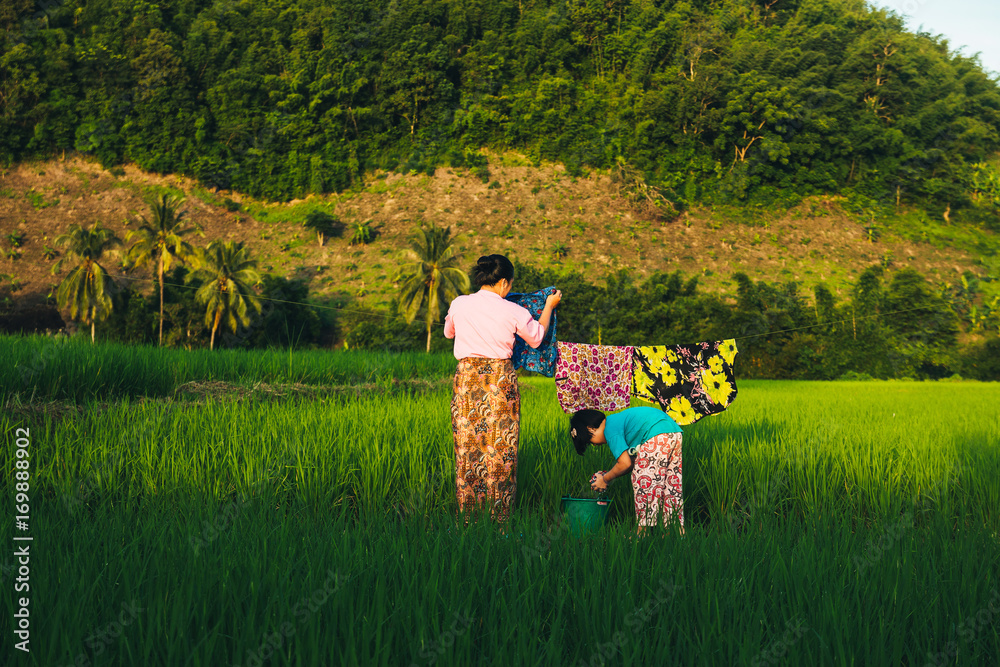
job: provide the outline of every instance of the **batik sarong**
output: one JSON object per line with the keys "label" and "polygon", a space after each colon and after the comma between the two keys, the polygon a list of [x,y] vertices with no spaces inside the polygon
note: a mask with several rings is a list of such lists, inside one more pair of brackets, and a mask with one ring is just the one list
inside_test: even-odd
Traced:
{"label": "batik sarong", "polygon": [[631,476],[638,526],[655,526],[662,514],[663,526],[676,514],[681,527],[683,527],[681,433],[667,433],[658,435],[642,444],[637,451]]}
{"label": "batik sarong", "polygon": [[[515,334],[515,339],[512,357],[514,368],[535,372],[548,377],[553,377],[557,358],[556,337],[556,328],[557,322],[556,311],[553,310],[550,317],[550,324],[541,343],[538,348],[532,348],[519,336]],[[505,298],[527,309],[535,320],[539,319],[543,311],[547,297],[558,290],[554,287],[549,287],[530,293],[510,293]]]}
{"label": "batik sarong", "polygon": [[470,358],[459,360],[453,383],[452,418],[456,464],[456,486],[459,509],[467,513],[477,507],[486,506],[496,521],[505,521],[515,497],[520,411],[520,400],[517,376],[510,359]]}
{"label": "batik sarong", "polygon": [[681,426],[691,424],[705,416],[719,413],[731,404],[737,393],[732,364],[737,352],[735,341],[731,340],[687,345],[636,347],[634,351],[632,394],[657,405]]}
{"label": "batik sarong", "polygon": [[559,342],[555,378],[558,399],[564,412],[569,413],[584,409],[592,409],[607,412],[613,412],[629,407],[632,378],[633,348],[625,346],[609,346]]}

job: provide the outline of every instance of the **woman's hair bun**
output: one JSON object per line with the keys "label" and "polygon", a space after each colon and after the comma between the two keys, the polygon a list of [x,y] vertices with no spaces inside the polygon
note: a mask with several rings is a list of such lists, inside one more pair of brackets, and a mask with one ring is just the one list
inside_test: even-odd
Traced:
{"label": "woman's hair bun", "polygon": [[486,285],[493,285],[503,278],[512,281],[514,276],[514,269],[512,264],[509,259],[502,255],[496,254],[486,256],[481,256],[472,272],[473,283],[478,287]]}

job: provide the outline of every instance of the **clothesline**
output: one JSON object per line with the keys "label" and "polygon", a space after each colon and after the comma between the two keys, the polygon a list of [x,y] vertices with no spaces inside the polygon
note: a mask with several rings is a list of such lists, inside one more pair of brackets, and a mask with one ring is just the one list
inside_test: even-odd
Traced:
{"label": "clothesline", "polygon": [[[311,303],[279,299],[257,295],[255,295],[255,298],[262,301],[267,301],[297,305],[324,310],[328,310],[346,313],[352,313],[378,317],[382,317],[388,319],[397,319],[404,320],[400,316],[387,313],[382,313],[329,306]],[[121,279],[158,284],[157,279],[126,276],[118,276],[117,278]],[[182,284],[178,284],[164,281],[164,286],[195,290],[199,289],[198,287]],[[443,322],[432,321],[432,326],[443,326]]]}
{"label": "clothesline", "polygon": [[874,314],[824,322],[806,326],[779,330],[775,330],[759,334],[754,334],[743,336],[735,337],[734,340],[743,340],[751,338],[795,331],[841,323],[852,322],[852,321],[869,319],[873,318],[922,310],[930,309],[932,307],[926,306]]}
{"label": "clothesline", "polygon": [[[906,309],[858,316],[797,327],[735,337],[734,340],[744,340],[752,338],[796,331],[842,323],[888,316],[923,310],[931,309],[930,305]],[[400,316],[387,313],[382,313],[329,306],[303,302],[279,299],[271,297],[255,296],[258,300],[297,305],[326,310],[385,318],[387,320],[396,320],[405,321]],[[155,279],[126,276],[118,276],[122,279],[143,282],[158,283]],[[165,286],[196,290],[194,286],[164,282]],[[444,323],[436,320],[429,323],[434,327],[443,327]]]}
{"label": "clothesline", "polygon": [[691,424],[703,417],[720,413],[736,399],[737,387],[732,364],[738,353],[735,341],[729,340],[687,345],[632,346],[609,346],[559,342],[557,360],[553,373],[558,401],[566,414],[586,409],[613,412],[627,408],[633,396],[654,404],[681,426]]}

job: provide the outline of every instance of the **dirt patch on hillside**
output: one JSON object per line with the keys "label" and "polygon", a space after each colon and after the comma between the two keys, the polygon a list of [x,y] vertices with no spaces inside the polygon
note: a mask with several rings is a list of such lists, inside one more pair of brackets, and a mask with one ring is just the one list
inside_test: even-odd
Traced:
{"label": "dirt patch on hillside", "polygon": [[[317,298],[344,292],[373,307],[386,304],[399,288],[394,278],[401,264],[407,235],[422,221],[453,226],[470,267],[479,255],[499,252],[528,263],[581,270],[595,282],[620,269],[632,270],[639,279],[661,269],[699,276],[705,290],[730,292],[732,272],[742,270],[757,280],[797,280],[807,288],[822,281],[840,294],[864,267],[884,261],[894,268],[912,266],[933,280],[954,281],[966,270],[980,271],[969,254],[888,238],[870,244],[861,225],[844,214],[835,198],[812,198],[785,215],[750,226],[729,221],[710,211],[694,210],[669,223],[649,219],[629,206],[606,174],[571,178],[561,166],[530,167],[511,155],[490,155],[490,181],[483,182],[463,169],[439,168],[433,176],[386,174],[368,180],[363,191],[268,206],[236,192],[209,192],[188,178],[147,173],[129,164],[118,177],[81,157],[20,164],[0,175],[0,273],[15,277],[17,291],[11,294],[9,279],[0,288],[0,298],[11,295],[20,307],[45,301],[70,268],[65,265],[57,275],[50,272],[56,260],[44,258],[46,247],[55,248],[54,239],[74,223],[86,226],[98,220],[124,238],[137,214],[146,213],[143,195],[161,187],[185,192],[190,221],[198,224],[205,235],[190,237],[192,243],[205,244],[214,239],[244,241],[265,271],[306,280]],[[369,245],[351,246],[347,237],[328,239],[323,246],[300,224],[313,205],[333,212],[348,225],[369,219],[379,234]],[[126,277],[115,255],[105,265],[116,275],[152,289],[151,272],[139,270]],[[8,234],[19,231],[25,236],[21,247],[8,259]],[[225,197],[243,205],[244,211],[230,212],[223,204]]]}
{"label": "dirt patch on hillside", "polygon": [[[76,223],[86,228],[98,221],[124,240],[128,231],[137,229],[136,215],[149,215],[143,199],[145,187],[160,186],[191,194],[198,186],[195,182],[182,177],[164,176],[144,172],[132,165],[125,166],[123,175],[117,177],[97,164],[78,158],[37,163],[24,163],[0,175],[0,247],[4,251],[0,263],[0,273],[11,275],[20,283],[14,295],[23,304],[41,302],[54,293],[54,289],[71,268],[65,263],[57,274],[51,273],[54,266],[66,251],[55,243],[56,237],[68,231],[70,225]],[[190,219],[202,228],[204,236],[191,239],[195,244],[217,239],[249,240],[251,234],[240,227],[253,224],[248,221],[234,222],[233,215],[220,206],[212,206],[189,194],[185,204]],[[126,244],[101,263],[114,275],[122,279],[133,278],[151,287],[149,271],[138,271],[130,275],[121,270],[121,261]],[[6,236],[16,231],[23,232],[24,238],[16,259],[6,257],[11,246]],[[52,260],[45,257],[46,247],[60,253]],[[9,280],[3,286],[9,290]]]}

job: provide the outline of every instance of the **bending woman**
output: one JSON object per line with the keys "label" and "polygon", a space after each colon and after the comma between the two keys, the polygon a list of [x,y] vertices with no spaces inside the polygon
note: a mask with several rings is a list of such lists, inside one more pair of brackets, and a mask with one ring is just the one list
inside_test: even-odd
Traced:
{"label": "bending woman", "polygon": [[511,359],[516,333],[531,347],[537,348],[544,338],[553,310],[561,301],[561,291],[548,296],[541,316],[535,321],[528,310],[504,299],[511,290],[514,273],[513,265],[505,256],[495,254],[479,258],[472,277],[479,292],[457,297],[452,302],[445,320],[444,335],[455,340],[454,355],[459,360],[453,383],[452,422],[455,445],[457,497],[460,511],[467,512],[485,502],[496,521],[506,521],[515,496],[520,414],[520,398],[517,378]]}
{"label": "bending woman", "polygon": [[656,525],[662,515],[664,526],[676,514],[683,535],[682,472],[682,431],[675,421],[659,409],[651,407],[633,407],[605,417],[604,413],[590,409],[577,411],[570,419],[570,434],[577,452],[583,456],[588,446],[607,444],[616,463],[610,470],[596,472],[590,484],[595,491],[604,491],[613,479],[630,473],[640,534],[647,527]]}

